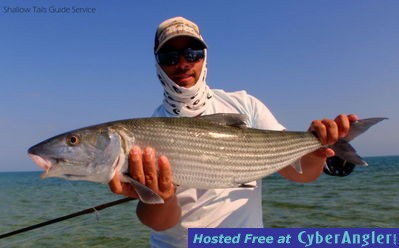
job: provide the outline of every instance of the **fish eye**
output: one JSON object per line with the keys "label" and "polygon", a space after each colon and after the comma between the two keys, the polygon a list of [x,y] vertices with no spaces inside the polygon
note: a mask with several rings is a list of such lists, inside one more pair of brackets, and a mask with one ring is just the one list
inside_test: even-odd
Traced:
{"label": "fish eye", "polygon": [[74,134],[70,135],[68,135],[66,139],[68,145],[73,146],[75,146],[79,144],[80,142],[80,137],[78,135]]}

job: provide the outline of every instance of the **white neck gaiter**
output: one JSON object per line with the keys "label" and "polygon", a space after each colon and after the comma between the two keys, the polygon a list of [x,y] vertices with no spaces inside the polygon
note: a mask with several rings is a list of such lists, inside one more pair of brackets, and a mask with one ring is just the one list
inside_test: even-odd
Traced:
{"label": "white neck gaiter", "polygon": [[203,113],[206,109],[207,105],[212,97],[211,91],[205,81],[207,73],[207,54],[205,48],[205,53],[204,60],[200,76],[198,80],[195,85],[189,88],[181,87],[171,80],[163,70],[157,62],[156,65],[156,69],[158,77],[161,83],[164,88],[164,95],[163,106],[171,116],[177,116],[192,117],[197,116]]}

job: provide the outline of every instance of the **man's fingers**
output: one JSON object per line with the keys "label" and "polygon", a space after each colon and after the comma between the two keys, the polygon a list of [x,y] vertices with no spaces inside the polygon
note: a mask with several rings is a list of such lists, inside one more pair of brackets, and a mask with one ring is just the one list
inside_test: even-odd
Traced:
{"label": "man's fingers", "polygon": [[358,116],[354,114],[350,114],[349,113],[348,118],[350,122],[354,122],[358,120],[359,120]]}
{"label": "man's fingers", "polygon": [[119,172],[117,170],[114,176],[108,184],[109,187],[112,192],[116,194],[122,194],[123,192],[122,184],[121,184],[119,176]]}
{"label": "man's fingers", "polygon": [[[167,199],[174,195],[175,191],[175,187],[172,181],[172,171],[171,166],[168,160],[165,156],[161,156],[156,162],[155,150],[149,146],[142,151],[137,145],[129,151],[129,173],[132,178],[152,189],[154,192],[158,192],[162,198]],[[109,183],[109,187],[113,193],[124,195],[133,198],[137,198],[137,194],[134,188],[131,184],[121,182],[119,172],[117,172],[114,177]],[[157,166],[157,161],[158,163],[158,169]]]}
{"label": "man's fingers", "polygon": [[325,125],[319,120],[314,120],[311,125],[311,126],[309,130],[314,133],[315,133],[318,138],[323,145],[327,144],[327,133]]}
{"label": "man's fingers", "polygon": [[157,181],[158,175],[156,167],[155,154],[155,153],[153,149],[149,147],[148,147],[144,149],[143,158],[143,166],[145,177],[145,184],[152,189],[156,191],[158,190],[158,179]]}
{"label": "man's fingers", "polygon": [[326,139],[325,141],[327,145],[331,145],[335,144],[339,137],[338,132],[338,126],[336,122],[332,120],[328,119],[323,119],[322,122],[323,124],[326,128]]}
{"label": "man's fingers", "polygon": [[309,130],[315,133],[323,145],[332,145],[337,142],[339,138],[342,138],[348,135],[350,128],[350,123],[357,120],[357,115],[346,115],[342,114],[338,116],[333,120],[329,119],[315,120],[313,121]]}
{"label": "man's fingers", "polygon": [[137,146],[135,146],[130,150],[129,157],[129,166],[130,176],[137,181],[143,184],[145,184],[145,179],[143,167],[142,157],[142,153],[141,149]]}
{"label": "man's fingers", "polygon": [[341,114],[335,118],[335,121],[337,124],[339,132],[339,134],[338,134],[340,138],[347,136],[350,128],[350,121],[347,115],[343,115]]}
{"label": "man's fingers", "polygon": [[159,171],[158,185],[161,192],[170,193],[174,190],[174,186],[172,180],[172,172],[170,164],[166,156],[161,156],[158,161]]}

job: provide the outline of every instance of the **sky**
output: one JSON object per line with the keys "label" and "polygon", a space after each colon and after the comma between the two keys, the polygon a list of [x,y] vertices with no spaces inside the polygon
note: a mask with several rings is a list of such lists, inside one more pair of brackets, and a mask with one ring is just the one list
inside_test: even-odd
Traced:
{"label": "sky", "polygon": [[[31,171],[39,169],[27,156],[27,149],[38,142],[63,132],[81,127],[119,119],[148,117],[161,102],[163,92],[155,73],[155,61],[153,55],[153,44],[156,27],[165,19],[176,16],[183,16],[197,23],[208,46],[208,74],[207,81],[211,88],[219,88],[228,91],[245,90],[265,103],[277,118],[288,130],[305,131],[313,119],[332,118],[341,113],[356,113],[360,118],[377,117],[389,117],[387,121],[382,122],[355,140],[353,144],[362,156],[399,155],[399,27],[399,1],[392,0],[334,1],[321,0],[249,1],[214,0],[192,1],[105,1],[86,1],[62,0],[52,1],[0,0],[0,159],[0,171]],[[88,8],[92,13],[76,13],[76,8]],[[54,14],[54,10],[65,11]]]}

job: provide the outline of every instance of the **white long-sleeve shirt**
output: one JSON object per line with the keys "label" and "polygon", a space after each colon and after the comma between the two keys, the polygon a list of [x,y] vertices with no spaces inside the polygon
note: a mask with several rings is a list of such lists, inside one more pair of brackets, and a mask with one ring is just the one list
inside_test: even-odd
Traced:
{"label": "white long-sleeve shirt", "polygon": [[[263,227],[261,180],[249,183],[256,187],[250,188],[206,189],[201,189],[178,187],[176,194],[182,209],[182,214],[180,222],[174,227],[164,231],[158,232],[152,232],[150,240],[152,247],[187,247],[188,243],[188,228],[205,227],[224,227],[259,228]],[[257,99],[244,91],[232,92],[226,92],[222,90],[211,89],[213,96],[210,100],[209,104],[203,115],[219,113],[238,113],[248,115],[248,127],[271,130],[283,130],[284,128],[276,119],[267,107]],[[161,104],[155,111],[153,115],[158,117],[165,116],[170,116]]]}

